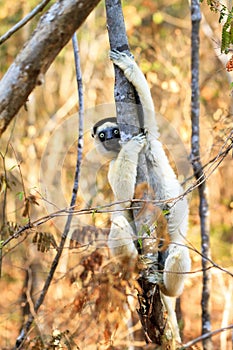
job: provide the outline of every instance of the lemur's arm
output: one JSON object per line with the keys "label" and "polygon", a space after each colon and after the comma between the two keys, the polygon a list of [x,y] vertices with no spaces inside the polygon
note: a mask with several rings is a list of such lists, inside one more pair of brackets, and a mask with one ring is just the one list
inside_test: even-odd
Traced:
{"label": "lemur's arm", "polygon": [[[142,133],[138,135],[133,137],[131,140],[124,144],[116,159],[110,163],[108,175],[109,182],[113,191],[116,201],[121,201],[132,200],[134,195],[136,180],[138,160],[138,156],[140,152],[145,144],[145,137]],[[127,203],[122,203],[122,206],[127,206]]]}
{"label": "lemur's arm", "polygon": [[135,86],[140,98],[143,108],[148,109],[152,111],[154,111],[154,106],[149,87],[144,75],[136,63],[133,58],[122,52],[116,51],[118,50],[112,50],[114,51],[110,51],[110,59],[113,60],[114,64],[115,64],[124,71],[124,74],[129,81]]}
{"label": "lemur's arm", "polygon": [[125,272],[130,273],[134,270],[135,264],[138,254],[133,240],[136,236],[130,224],[130,216],[127,211],[121,210],[130,205],[130,201],[134,195],[137,171],[138,156],[145,143],[145,135],[140,134],[135,136],[123,146],[116,159],[111,162],[110,165],[108,175],[109,182],[114,193],[115,201],[124,201],[115,206],[116,211],[112,216],[112,221],[110,233],[108,239],[108,245],[114,257],[121,260],[121,264],[126,267]]}
{"label": "lemur's arm", "polygon": [[143,110],[146,115],[144,122],[145,123],[144,128],[149,130],[151,134],[153,131],[154,136],[158,136],[158,130],[154,116],[154,106],[150,91],[148,84],[144,75],[133,58],[129,56],[122,52],[116,51],[118,50],[114,50],[109,53],[110,58],[117,66],[123,70],[124,74],[129,81],[133,84],[137,91],[143,108]]}

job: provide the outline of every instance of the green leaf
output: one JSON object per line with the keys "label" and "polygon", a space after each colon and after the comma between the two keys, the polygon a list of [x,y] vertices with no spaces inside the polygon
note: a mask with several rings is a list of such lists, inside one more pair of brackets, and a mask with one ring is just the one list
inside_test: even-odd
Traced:
{"label": "green leaf", "polygon": [[17,167],[17,164],[14,165],[8,169],[8,171],[12,171],[13,169]]}
{"label": "green leaf", "polygon": [[21,202],[24,198],[24,193],[25,192],[21,191],[16,194],[16,195]]}
{"label": "green leaf", "polygon": [[92,211],[92,220],[94,220],[94,217],[97,211],[96,209]]}
{"label": "green leaf", "polygon": [[170,210],[166,209],[165,209],[163,210],[162,211],[162,212],[164,216],[170,214]]}
{"label": "green leaf", "polygon": [[138,242],[140,249],[142,249],[142,238],[140,238],[139,237]]}

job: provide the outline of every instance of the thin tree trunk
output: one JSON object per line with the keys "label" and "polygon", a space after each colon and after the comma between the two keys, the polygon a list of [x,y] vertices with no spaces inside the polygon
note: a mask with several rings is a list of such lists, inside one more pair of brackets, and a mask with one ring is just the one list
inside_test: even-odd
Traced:
{"label": "thin tree trunk", "polygon": [[29,95],[35,86],[43,83],[43,76],[46,72],[53,61],[60,51],[67,43],[75,32],[81,25],[100,0],[58,0],[41,18],[31,38],[18,55],[13,63],[10,67],[0,83],[0,137],[5,130],[10,122],[14,117],[22,106],[26,103]]}
{"label": "thin tree trunk", "polygon": [[[114,95],[116,106],[117,117],[120,128],[122,132],[123,137],[123,141],[131,138],[134,133],[138,133],[139,129],[139,123],[137,114],[135,90],[131,83],[127,79],[122,71],[119,67],[114,66],[115,74],[115,78]],[[125,25],[121,5],[121,0],[106,0],[106,4],[107,24],[110,46],[111,49],[115,49],[126,52],[128,54],[130,54],[130,50],[126,33]]]}
{"label": "thin tree trunk", "polygon": [[[164,335],[166,324],[164,317],[164,311],[159,292],[159,288],[156,284],[148,282],[149,268],[144,271],[140,277],[139,282],[142,288],[142,293],[139,297],[139,307],[138,312],[144,331],[146,341],[164,345],[169,343]],[[123,141],[130,139],[133,134],[138,134],[143,126],[143,113],[138,96],[132,84],[128,82],[123,73],[118,67],[115,67],[115,86],[114,93],[116,105],[118,123],[122,132]],[[107,25],[109,36],[110,45],[111,49],[116,49],[120,51],[124,51],[130,55],[130,51],[123,16],[121,2],[120,0],[106,0]],[[137,185],[141,183],[148,183],[148,173],[145,155],[142,151],[139,158],[137,173]],[[136,232],[140,232],[143,224],[142,218],[137,218],[138,210],[133,209],[133,218]],[[142,254],[146,255],[148,252],[148,245],[143,246]],[[150,242],[147,238],[145,241]],[[135,205],[138,207],[138,203]]]}
{"label": "thin tree trunk", "polygon": [[[191,84],[192,90],[191,113],[192,126],[191,147],[191,157],[193,169],[197,181],[204,181],[198,186],[199,196],[199,211],[201,231],[202,250],[203,258],[202,257],[203,280],[202,298],[201,302],[202,310],[202,334],[205,334],[211,331],[210,312],[210,292],[211,274],[210,270],[207,270],[208,262],[204,257],[210,257],[209,234],[209,211],[208,206],[206,182],[203,180],[205,176],[200,159],[200,133],[199,120],[200,114],[199,91],[199,30],[201,18],[200,4],[198,0],[191,0],[191,12],[192,28],[191,43],[192,47],[191,58],[192,82]],[[210,338],[203,339],[203,346],[204,350],[208,350],[212,349],[212,342]]]}

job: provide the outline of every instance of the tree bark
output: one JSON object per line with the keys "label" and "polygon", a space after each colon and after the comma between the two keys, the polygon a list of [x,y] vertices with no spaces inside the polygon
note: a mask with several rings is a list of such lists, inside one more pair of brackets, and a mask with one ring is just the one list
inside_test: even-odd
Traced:
{"label": "tree bark", "polygon": [[26,102],[29,95],[36,85],[40,85],[43,80],[43,76],[46,72],[53,61],[60,51],[67,43],[75,32],[81,25],[100,0],[58,0],[41,18],[31,38],[18,55],[13,63],[10,67],[0,83],[0,137],[5,130],[10,122],[21,108]]}
{"label": "tree bark", "polygon": [[[150,268],[144,270],[138,280],[143,292],[138,296],[139,304],[138,314],[144,330],[146,343],[150,343],[163,344],[164,348],[169,343],[164,335],[167,326],[164,316],[164,309],[160,297],[159,288],[156,284],[148,282],[148,276]],[[132,138],[133,134],[138,134],[144,127],[144,116],[138,95],[135,89],[127,79],[119,68],[114,66],[115,70],[115,82],[114,93],[118,123],[121,131],[121,137],[122,141],[126,141]],[[110,45],[111,49],[116,49],[130,54],[130,50],[127,37],[122,10],[121,0],[106,0],[107,24]],[[142,183],[149,183],[148,178],[148,172],[146,158],[143,150],[139,156],[136,186]],[[143,229],[144,218],[137,215],[139,210],[134,208],[132,221],[135,226],[135,232],[138,233]],[[142,255],[147,255],[150,244],[143,244]],[[145,192],[145,198],[148,198],[149,194]],[[144,242],[151,242],[147,238]],[[135,206],[140,206],[137,202]],[[157,270],[157,264],[155,269]]]}
{"label": "tree bark", "polygon": [[[137,100],[136,92],[134,88],[124,75],[123,71],[118,67],[114,66],[115,74],[115,80],[114,95],[116,106],[117,117],[119,126],[121,131],[121,137],[123,142],[131,138],[133,134],[137,134],[139,130],[139,123],[137,114],[136,103],[141,103]],[[126,33],[124,19],[121,6],[121,0],[106,0],[107,25],[108,31],[109,36],[110,48],[125,52],[130,56],[130,50]]]}

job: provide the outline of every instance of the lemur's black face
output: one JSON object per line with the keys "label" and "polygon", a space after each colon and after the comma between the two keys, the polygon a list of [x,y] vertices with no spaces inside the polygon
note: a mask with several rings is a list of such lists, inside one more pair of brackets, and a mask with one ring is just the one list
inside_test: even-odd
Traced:
{"label": "lemur's black face", "polygon": [[98,148],[100,152],[105,154],[106,156],[108,152],[110,155],[113,151],[115,153],[114,154],[119,152],[121,148],[120,143],[120,132],[119,127],[118,127],[116,118],[106,118],[102,120],[101,120],[94,125],[92,135],[95,138],[97,146],[98,144],[103,146]]}
{"label": "lemur's black face", "polygon": [[120,137],[120,131],[118,127],[117,126],[111,127],[113,126],[110,126],[103,129],[98,132],[98,137],[101,143],[103,143],[103,144],[107,151],[112,151],[116,152],[120,150],[120,143],[119,145]]}
{"label": "lemur's black face", "polygon": [[108,127],[103,130],[99,131],[98,136],[101,142],[103,142],[107,140],[114,139],[119,139],[120,137],[120,132],[118,127]]}

